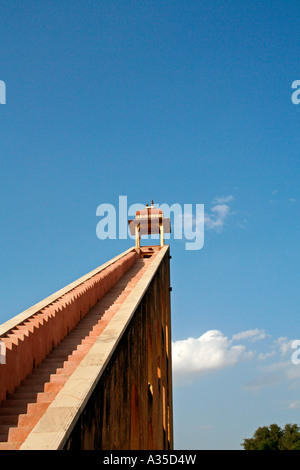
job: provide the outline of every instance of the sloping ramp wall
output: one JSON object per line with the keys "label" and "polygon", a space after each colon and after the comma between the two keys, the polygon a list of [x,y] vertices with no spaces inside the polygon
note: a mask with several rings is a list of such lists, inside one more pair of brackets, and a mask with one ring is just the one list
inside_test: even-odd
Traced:
{"label": "sloping ramp wall", "polygon": [[170,292],[169,246],[164,246],[151,258],[142,276],[71,376],[21,446],[20,450],[40,449],[67,450],[88,450],[173,449],[171,345]]}
{"label": "sloping ramp wall", "polygon": [[4,400],[9,393],[13,393],[16,387],[45,359],[52,349],[56,347],[72,330],[76,325],[90,310],[116,283],[130,268],[138,258],[138,254],[135,249],[130,249],[83,277],[0,326],[0,340],[5,343],[6,353],[6,364],[0,364],[0,400]]}

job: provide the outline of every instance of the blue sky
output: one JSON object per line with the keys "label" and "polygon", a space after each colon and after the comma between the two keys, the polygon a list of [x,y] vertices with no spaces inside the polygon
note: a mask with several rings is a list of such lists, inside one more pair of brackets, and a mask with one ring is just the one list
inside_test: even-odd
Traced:
{"label": "blue sky", "polygon": [[300,421],[300,367],[292,363],[290,341],[299,338],[299,195],[300,107],[291,102],[293,80],[300,80],[299,59],[299,36],[300,6],[292,1],[161,1],[157,2],[93,1],[3,1],[0,6],[1,79],[6,85],[6,105],[0,105],[1,270],[0,321],[4,322],[129,247],[132,240],[99,240],[96,235],[96,208],[103,203],[118,205],[119,195],[127,195],[129,205],[136,203],[205,204],[205,244],[200,251],[186,251],[181,240],[170,240],[172,255],[172,334],[174,345],[174,420],[176,449],[239,448],[243,438],[250,437],[258,426]]}

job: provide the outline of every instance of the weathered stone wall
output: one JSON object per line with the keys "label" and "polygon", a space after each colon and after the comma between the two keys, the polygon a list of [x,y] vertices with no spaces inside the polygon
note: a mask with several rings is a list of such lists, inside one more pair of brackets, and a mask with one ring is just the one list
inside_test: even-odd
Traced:
{"label": "weathered stone wall", "polygon": [[172,405],[171,344],[169,248],[168,249],[148,289],[147,289],[100,379],[65,444],[64,449],[71,450],[108,450],[153,449],[173,449]]}

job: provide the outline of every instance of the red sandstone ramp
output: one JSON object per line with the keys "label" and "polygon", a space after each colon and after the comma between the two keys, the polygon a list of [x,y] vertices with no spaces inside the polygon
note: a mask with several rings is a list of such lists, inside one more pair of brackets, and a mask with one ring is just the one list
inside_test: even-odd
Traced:
{"label": "red sandstone ramp", "polygon": [[[35,448],[33,443],[26,445],[26,439],[46,412],[49,407],[64,387],[122,305],[150,267],[158,267],[153,263],[158,254],[163,257],[168,247],[148,247],[143,256],[135,249],[128,250],[96,270],[6,323],[0,327],[0,337],[6,346],[6,364],[0,364],[0,450],[26,448]],[[53,448],[51,444],[44,443],[36,448]],[[60,418],[68,424],[70,418],[66,417],[62,413]]]}

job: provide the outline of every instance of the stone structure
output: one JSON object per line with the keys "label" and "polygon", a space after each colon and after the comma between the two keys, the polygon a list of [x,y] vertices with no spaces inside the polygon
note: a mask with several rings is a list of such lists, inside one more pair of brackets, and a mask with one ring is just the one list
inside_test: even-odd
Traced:
{"label": "stone structure", "polygon": [[0,360],[0,449],[77,449],[101,449],[116,450],[139,449],[173,449],[171,347],[169,246],[161,242],[161,246],[133,247],[34,306],[0,326],[0,340],[5,349],[5,364]]}
{"label": "stone structure", "polygon": [[171,231],[170,219],[163,216],[162,210],[155,207],[152,200],[151,207],[147,204],[145,208],[136,212],[135,219],[128,221],[130,227],[131,235],[135,236],[135,244],[136,248],[140,248],[140,241],[142,235],[159,235],[160,241],[160,246],[164,246],[164,233],[170,233]]}

